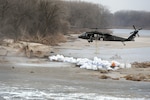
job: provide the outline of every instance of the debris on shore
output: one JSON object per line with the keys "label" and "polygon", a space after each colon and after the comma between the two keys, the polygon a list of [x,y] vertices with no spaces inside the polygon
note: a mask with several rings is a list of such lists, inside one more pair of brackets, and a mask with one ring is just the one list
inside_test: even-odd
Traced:
{"label": "debris on shore", "polygon": [[144,62],[138,63],[140,62],[135,62],[131,64],[133,65],[133,66],[137,68],[150,68],[150,62]]}
{"label": "debris on shore", "polygon": [[150,82],[150,75],[146,75],[141,73],[137,74],[130,74],[123,77],[127,80],[138,81],[145,81]]}

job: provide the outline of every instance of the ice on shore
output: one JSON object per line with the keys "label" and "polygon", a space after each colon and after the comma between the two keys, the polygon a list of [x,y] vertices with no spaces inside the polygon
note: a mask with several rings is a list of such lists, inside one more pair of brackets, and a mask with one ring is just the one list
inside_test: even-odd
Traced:
{"label": "ice on shore", "polygon": [[81,69],[82,68],[93,70],[105,69],[106,70],[116,70],[120,68],[131,68],[131,64],[128,64],[120,63],[116,61],[111,61],[111,62],[106,60],[102,60],[101,58],[96,57],[92,58],[94,59],[92,60],[85,58],[78,58],[70,57],[66,57],[62,55],[56,54],[58,55],[50,56],[49,57],[50,61],[55,61],[62,62],[73,63],[77,65],[78,67],[79,65]]}

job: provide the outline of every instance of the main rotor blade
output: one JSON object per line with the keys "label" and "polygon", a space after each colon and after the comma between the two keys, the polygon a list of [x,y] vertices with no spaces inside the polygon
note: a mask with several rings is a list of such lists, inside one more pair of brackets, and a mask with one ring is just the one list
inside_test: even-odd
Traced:
{"label": "main rotor blade", "polygon": [[96,30],[101,28],[89,28],[92,29],[96,29]]}
{"label": "main rotor blade", "polygon": [[142,28],[141,28],[137,30],[142,30]]}

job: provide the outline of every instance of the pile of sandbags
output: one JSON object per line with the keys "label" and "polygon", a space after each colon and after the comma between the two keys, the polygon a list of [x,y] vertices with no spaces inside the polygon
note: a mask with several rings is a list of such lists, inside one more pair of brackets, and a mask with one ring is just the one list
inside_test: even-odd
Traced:
{"label": "pile of sandbags", "polygon": [[118,61],[112,61],[110,62],[108,61],[100,59],[102,58],[94,57],[94,59],[92,60],[85,58],[79,58],[69,57],[65,57],[62,55],[56,54],[58,55],[52,56],[49,57],[50,61],[54,61],[63,62],[73,63],[77,65],[78,67],[79,65],[81,69],[82,68],[94,70],[98,70],[102,69],[109,70],[116,70],[120,68],[131,68],[131,64],[127,64],[116,62]]}

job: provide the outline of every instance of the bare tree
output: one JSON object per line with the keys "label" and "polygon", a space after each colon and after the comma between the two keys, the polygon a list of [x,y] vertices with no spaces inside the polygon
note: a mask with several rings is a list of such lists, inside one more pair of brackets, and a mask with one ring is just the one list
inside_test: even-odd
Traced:
{"label": "bare tree", "polygon": [[43,36],[46,36],[47,33],[53,33],[57,28],[57,21],[59,21],[59,17],[61,13],[60,10],[61,9],[57,3],[52,0],[40,0],[39,4],[37,5],[39,5],[38,8],[39,6],[38,10],[39,10],[38,12],[39,16],[39,20],[42,24],[39,25],[40,30],[43,34],[44,32]]}
{"label": "bare tree", "polygon": [[85,2],[74,1],[70,2],[67,2],[68,7],[69,11],[69,21],[72,26],[81,27],[106,27],[109,23],[109,21],[107,19],[110,13],[108,9],[101,5],[89,3]]}
{"label": "bare tree", "polygon": [[2,21],[3,19],[4,18],[7,11],[8,11],[9,5],[8,0],[0,0],[0,16]]}

